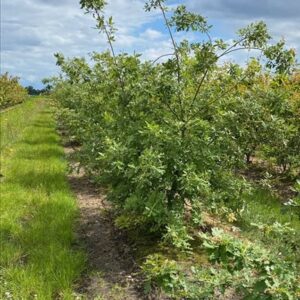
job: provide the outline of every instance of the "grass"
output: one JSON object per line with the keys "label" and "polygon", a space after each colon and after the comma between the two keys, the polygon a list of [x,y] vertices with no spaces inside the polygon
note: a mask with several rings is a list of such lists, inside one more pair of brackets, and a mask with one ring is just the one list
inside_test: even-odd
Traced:
{"label": "grass", "polygon": [[284,206],[280,200],[269,191],[265,189],[260,188],[256,188],[251,196],[246,199],[247,204],[247,208],[245,213],[243,216],[244,221],[249,224],[252,223],[268,223],[268,224],[276,222],[283,223],[288,223],[295,229],[299,230],[300,234],[300,221],[296,211],[294,207]]}
{"label": "grass", "polygon": [[[74,198],[70,190],[66,180],[67,165],[64,156],[63,149],[60,145],[60,140],[55,130],[55,123],[43,100],[37,102],[29,102],[15,109],[5,113],[5,124],[11,124],[11,132],[16,132],[14,139],[15,144],[8,152],[6,147],[1,155],[6,164],[2,164],[1,201],[0,210],[1,214],[0,233],[1,252],[0,257],[0,284],[1,288],[0,299],[74,299],[72,286],[82,270],[84,263],[84,255],[72,247],[74,240],[73,231],[74,221],[78,213]],[[1,138],[8,146],[8,136],[11,134],[1,130]]]}
{"label": "grass", "polygon": [[40,98],[33,100],[28,100],[25,102],[0,113],[0,126],[1,131],[0,140],[0,149],[3,149],[17,141],[21,136],[23,129],[30,125],[37,112],[42,108],[42,102]]}
{"label": "grass", "polygon": [[[295,263],[300,267],[299,244],[300,246],[300,223],[299,212],[293,207],[283,205],[281,201],[268,190],[257,187],[250,197],[246,199],[247,204],[245,210],[242,215],[242,219],[238,224],[242,230],[242,235],[248,238],[254,242],[258,242],[263,243],[266,247],[272,251],[283,253],[286,259]],[[293,231],[280,229],[278,232],[274,233],[258,229],[258,228],[250,224],[266,224],[270,226],[276,223],[285,224]]]}

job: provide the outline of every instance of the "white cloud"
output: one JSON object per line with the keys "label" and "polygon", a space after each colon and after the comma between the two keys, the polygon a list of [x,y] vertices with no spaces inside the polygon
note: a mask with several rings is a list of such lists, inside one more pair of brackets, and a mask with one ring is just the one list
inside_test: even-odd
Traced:
{"label": "white cloud", "polygon": [[202,13],[217,17],[224,18],[245,19],[249,19],[253,18],[258,19],[262,18],[283,19],[287,19],[300,20],[299,10],[300,12],[300,2],[296,0],[264,0],[260,1],[242,0],[213,0],[215,1],[207,0],[185,0],[186,4],[191,8],[195,10],[201,11]]}
{"label": "white cloud", "polygon": [[[14,75],[20,76],[29,83],[35,83],[45,77],[55,75],[58,71],[53,54],[57,52],[62,52],[67,56],[85,56],[94,51],[102,51],[108,47],[104,36],[98,34],[93,20],[90,15],[86,15],[80,9],[79,0],[1,0],[2,15],[1,34],[2,38],[1,53],[1,72],[9,71]],[[232,33],[238,28],[259,17],[265,18],[276,39],[284,36],[289,46],[300,49],[299,16],[299,1],[293,0],[274,0],[270,7],[270,1],[230,0],[183,0],[176,2],[187,3],[189,7],[195,11],[200,12],[218,22],[223,32]],[[113,15],[118,30],[115,44],[117,51],[126,52],[142,52],[144,59],[155,59],[161,55],[172,52],[172,48],[168,35],[162,31],[159,23],[164,24],[158,12],[147,13],[143,11],[145,0],[110,0],[107,9],[107,15]],[[201,35],[180,33],[175,35],[178,39],[185,38],[192,40],[203,40]],[[229,38],[234,35],[229,35],[224,38]]]}
{"label": "white cloud", "polygon": [[140,36],[146,39],[155,40],[162,38],[163,36],[162,32],[149,28],[145,30]]}
{"label": "white cloud", "polygon": [[[157,59],[163,55],[173,53],[174,51],[171,46],[171,41],[167,39],[158,43],[156,47],[150,47],[146,49],[145,50],[143,54],[144,59],[148,60],[152,60],[152,61]],[[160,62],[166,60],[166,57],[164,57],[160,59]]]}
{"label": "white cloud", "polygon": [[[2,4],[2,23],[1,72],[8,71],[20,77],[30,83],[34,83],[39,79],[56,74],[58,70],[55,65],[54,53],[61,52],[70,57],[77,56],[85,56],[94,51],[103,51],[108,47],[105,38],[94,29],[95,25],[94,21],[90,15],[85,15],[80,8],[79,1],[69,0],[3,0]],[[149,40],[145,37],[139,36],[139,28],[154,20],[158,16],[154,13],[150,14],[145,13],[143,9],[144,2],[141,0],[115,0],[110,2],[107,8],[107,15],[113,15],[118,29],[116,47],[118,51],[132,52],[137,45],[137,49],[143,49],[149,45]]]}
{"label": "white cloud", "polygon": [[185,0],[184,2],[187,4],[188,8],[209,18],[209,20],[213,20],[217,21],[222,30],[225,31],[232,36],[236,30],[243,27],[252,22],[262,20],[266,23],[271,34],[274,38],[276,40],[283,38],[286,40],[287,46],[296,48],[297,52],[300,53],[300,33],[299,29],[300,19],[300,1],[296,0],[264,0],[260,1],[242,0],[200,0]]}

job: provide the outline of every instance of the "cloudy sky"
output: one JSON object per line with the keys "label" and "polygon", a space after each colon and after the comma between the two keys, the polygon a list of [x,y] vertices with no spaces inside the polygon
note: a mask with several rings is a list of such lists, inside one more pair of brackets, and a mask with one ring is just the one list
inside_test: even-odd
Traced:
{"label": "cloudy sky", "polygon": [[[77,56],[85,56],[94,51],[101,51],[107,48],[104,38],[93,28],[95,24],[89,15],[85,15],[80,9],[78,0],[1,0],[1,73],[8,71],[11,74],[20,76],[24,85],[33,85],[40,88],[40,79],[58,74],[58,70],[55,65],[54,53],[61,52],[70,57]],[[258,20],[263,20],[268,24],[271,34],[277,39],[284,38],[288,46],[296,49],[300,53],[300,0],[175,0],[166,2],[172,4],[186,4],[189,9],[199,13],[208,18],[210,23],[214,26],[212,32],[213,37],[229,40],[234,37],[236,30],[251,22]],[[145,59],[154,59],[164,53],[170,52],[170,41],[162,25],[162,19],[158,13],[145,13],[143,9],[145,0],[108,0],[109,4],[107,11],[107,15],[113,15],[118,29],[117,41],[115,45],[118,51],[129,52],[135,51],[142,53]],[[201,37],[190,35],[189,39],[196,39]]]}

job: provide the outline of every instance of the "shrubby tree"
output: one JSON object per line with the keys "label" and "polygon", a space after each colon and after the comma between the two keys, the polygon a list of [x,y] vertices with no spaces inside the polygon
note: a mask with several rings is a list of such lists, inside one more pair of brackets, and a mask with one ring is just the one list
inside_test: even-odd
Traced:
{"label": "shrubby tree", "polygon": [[[105,0],[80,0],[81,7],[95,19],[97,28],[107,39],[109,51],[91,54],[92,65],[82,58],[67,59],[60,53],[55,55],[62,72],[60,76],[51,80],[54,87],[54,97],[57,101],[59,119],[68,130],[71,137],[81,144],[79,155],[80,160],[93,180],[106,186],[110,199],[119,213],[116,223],[120,226],[159,232],[165,240],[184,252],[191,250],[192,230],[202,225],[202,211],[211,211],[224,214],[233,222],[244,208],[244,195],[251,192],[251,185],[236,172],[246,167],[257,153],[281,166],[283,170],[296,170],[299,159],[299,74],[294,69],[295,51],[285,48],[283,41],[273,44],[264,22],[253,23],[237,32],[236,37],[230,44],[221,39],[213,39],[210,34],[211,26],[203,16],[188,11],[185,6],[179,6],[170,12],[165,0],[147,0],[145,10],[160,10],[172,44],[172,51],[152,61],[142,61],[139,54],[118,54],[114,46],[116,31],[112,18],[105,16]],[[220,254],[219,248],[225,249],[222,240],[238,265],[242,258],[246,263],[237,273],[223,269],[193,270],[199,280],[192,286],[178,275],[180,292],[197,295],[193,299],[201,299],[199,295],[214,298],[214,292],[220,285],[229,286],[234,280],[246,296],[256,288],[256,294],[263,298],[266,293],[259,288],[269,283],[269,299],[278,299],[294,292],[296,279],[293,268],[286,277],[286,267],[273,267],[273,262],[268,262],[273,269],[251,250],[244,252],[246,245],[221,234],[215,239],[216,245],[205,244],[210,249]],[[171,262],[166,262],[158,268],[155,257],[144,267],[153,278],[159,273],[159,281],[178,273],[178,268]],[[221,64],[220,60],[230,54],[245,51],[257,50],[264,59],[252,58],[244,68],[234,63]],[[176,32],[194,31],[201,35],[199,43],[177,39]],[[214,279],[208,286],[204,279],[208,277]],[[248,277],[258,271],[259,277]],[[204,288],[199,290],[199,283],[205,283]],[[228,255],[221,258],[227,261]]]}
{"label": "shrubby tree", "polygon": [[273,123],[273,138],[266,145],[264,150],[266,157],[274,158],[277,165],[281,167],[282,172],[288,172],[292,173],[299,168],[300,141],[299,102],[299,91],[296,72],[290,76],[279,75],[274,78],[268,92],[267,102],[266,105],[268,108],[272,117]]}
{"label": "shrubby tree", "polygon": [[17,77],[12,76],[7,73],[5,73],[0,75],[0,108],[2,109],[22,102],[26,99],[27,95],[27,93],[25,89],[19,84],[19,78]]}
{"label": "shrubby tree", "polygon": [[[249,190],[249,183],[235,175],[236,168],[243,166],[246,155],[248,161],[260,144],[272,145],[268,133],[276,121],[265,99],[264,80],[271,81],[273,76],[288,76],[292,71],[295,54],[293,50],[286,50],[282,41],[270,46],[270,36],[263,22],[254,23],[238,31],[237,36],[231,43],[211,38],[209,22],[200,15],[187,11],[186,6],[179,6],[170,13],[164,1],[148,1],[145,7],[147,11],[160,10],[173,46],[172,53],[163,56],[168,60],[141,61],[140,55],[117,54],[114,47],[116,29],[111,17],[106,18],[104,13],[105,1],[95,0],[81,0],[81,7],[95,19],[98,30],[105,35],[109,45],[109,51],[92,54],[93,68],[82,58],[67,59],[61,54],[56,54],[57,64],[61,67],[62,75],[56,82],[56,97],[61,105],[63,118],[73,136],[82,143],[81,160],[94,178],[109,187],[109,197],[122,213],[121,223],[125,226],[145,226],[165,233],[167,238],[180,248],[188,248],[187,215],[199,225],[202,210],[224,206],[237,213],[243,207],[242,195]],[[269,75],[264,75],[260,65],[255,59],[244,69],[232,64],[220,66],[220,59],[233,52],[256,49],[264,56]],[[203,35],[201,42],[177,41],[175,32],[195,31]]]}

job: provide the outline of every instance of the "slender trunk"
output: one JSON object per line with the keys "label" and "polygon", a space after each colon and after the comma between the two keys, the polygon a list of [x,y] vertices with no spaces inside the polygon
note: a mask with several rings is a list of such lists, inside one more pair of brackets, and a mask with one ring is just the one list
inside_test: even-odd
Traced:
{"label": "slender trunk", "polygon": [[252,163],[251,156],[251,152],[247,153],[246,154],[246,162],[247,164],[251,164]]}
{"label": "slender trunk", "polygon": [[173,209],[176,196],[176,195],[178,192],[178,179],[180,174],[179,170],[176,170],[174,173],[174,178],[172,182],[171,188],[167,193],[167,202],[168,210],[171,211]]}

